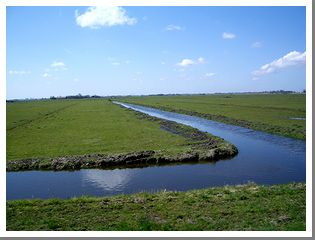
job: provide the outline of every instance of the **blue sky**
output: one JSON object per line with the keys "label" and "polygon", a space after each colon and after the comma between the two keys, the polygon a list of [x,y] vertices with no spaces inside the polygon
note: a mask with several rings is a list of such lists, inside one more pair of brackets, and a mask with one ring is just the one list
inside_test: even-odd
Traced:
{"label": "blue sky", "polygon": [[306,42],[305,15],[305,7],[109,7],[7,7],[7,99],[20,98],[34,98],[77,94],[120,95],[134,94],[231,92],[277,90],[281,89],[300,91],[305,89],[305,46]]}

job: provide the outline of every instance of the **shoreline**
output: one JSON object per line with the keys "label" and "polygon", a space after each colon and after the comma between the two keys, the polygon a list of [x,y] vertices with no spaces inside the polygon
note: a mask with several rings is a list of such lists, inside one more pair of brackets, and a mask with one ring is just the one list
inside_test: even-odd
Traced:
{"label": "shoreline", "polygon": [[202,118],[227,124],[233,125],[259,131],[265,132],[271,134],[306,141],[306,133],[304,133],[303,137],[297,137],[292,134],[287,134],[284,132],[292,130],[289,128],[281,127],[273,125],[262,123],[254,123],[250,121],[239,119],[235,119],[231,118],[221,115],[202,113],[197,112],[183,109],[175,109],[170,107],[160,106],[153,106],[149,104],[141,103],[137,103],[126,101],[122,99],[116,98],[118,99],[110,99],[110,101],[117,101],[122,103],[131,104],[147,107],[160,110],[165,111],[193,116]]}

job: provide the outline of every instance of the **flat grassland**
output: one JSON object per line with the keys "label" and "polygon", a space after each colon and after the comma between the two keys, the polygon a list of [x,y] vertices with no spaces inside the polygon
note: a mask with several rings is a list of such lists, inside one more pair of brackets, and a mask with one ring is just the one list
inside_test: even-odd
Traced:
{"label": "flat grassland", "polygon": [[276,185],[267,187],[253,184],[204,189],[185,192],[162,192],[154,194],[144,193],[115,196],[107,198],[82,197],[65,200],[56,199],[44,200],[27,200],[7,201],[7,230],[84,230],[185,230],[270,230],[294,230],[305,231],[306,206],[305,201],[305,184],[296,184]]}
{"label": "flat grassland", "polygon": [[292,118],[306,118],[306,94],[212,94],[210,95],[177,95],[131,97],[117,98],[120,101],[158,108],[169,111],[204,117],[208,119],[241,126],[280,135],[301,139],[305,139],[306,133],[306,125],[305,120],[289,119]]}
{"label": "flat grassland", "polygon": [[[183,153],[189,153],[199,144],[200,148],[203,143],[212,143],[207,145],[208,149],[217,148],[216,155],[218,155],[221,146],[232,146],[220,139],[192,128],[170,122],[154,119],[112,103],[106,99],[96,100],[87,99],[83,100],[66,100],[44,101],[16,102],[7,104],[7,170],[49,169],[59,170],[68,168],[97,167],[124,162],[137,158],[144,158],[153,157],[150,152],[154,152],[155,159],[150,160],[158,161],[156,157],[166,156],[173,157],[181,155],[181,160],[195,158],[192,154],[183,156]],[[177,131],[177,134],[164,130],[166,126]],[[120,155],[113,161],[106,156]],[[199,137],[194,138],[196,132]],[[58,162],[52,161],[58,158]],[[128,154],[123,156],[118,154]]]}
{"label": "flat grassland", "polygon": [[175,151],[182,150],[186,142],[184,138],[161,130],[159,124],[153,122],[141,120],[132,112],[108,101],[104,100],[61,100],[21,102],[7,103],[7,160],[46,157],[51,157],[98,153],[120,153],[147,150],[154,150],[167,149],[170,151]]}

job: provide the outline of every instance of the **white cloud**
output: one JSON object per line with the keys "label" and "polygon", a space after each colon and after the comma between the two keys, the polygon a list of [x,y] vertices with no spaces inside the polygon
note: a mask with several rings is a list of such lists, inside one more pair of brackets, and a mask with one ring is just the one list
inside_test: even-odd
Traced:
{"label": "white cloud", "polygon": [[253,78],[253,79],[257,79],[262,76],[268,74],[269,74],[288,67],[293,66],[300,64],[305,64],[306,58],[306,52],[302,53],[297,51],[292,51],[280,58],[262,66],[257,70],[252,72]]}
{"label": "white cloud", "polygon": [[190,65],[194,64],[194,61],[190,59],[183,59],[182,61],[176,64],[177,66],[184,67],[190,66]]}
{"label": "white cloud", "polygon": [[237,36],[235,34],[226,32],[223,32],[222,37],[224,39],[233,39]]}
{"label": "white cloud", "polygon": [[215,73],[206,73],[205,76],[207,78],[211,77],[215,75]]}
{"label": "white cloud", "polygon": [[67,70],[67,68],[65,64],[61,61],[58,62],[57,61],[53,62],[50,66],[53,70],[57,71],[62,70]]}
{"label": "white cloud", "polygon": [[83,28],[86,27],[92,28],[109,27],[117,25],[132,25],[137,23],[137,20],[128,16],[126,10],[121,7],[113,6],[101,6],[97,7],[89,7],[85,13],[81,14],[80,15],[76,9],[75,15],[76,17],[76,23]]}
{"label": "white cloud", "polygon": [[258,42],[255,42],[251,44],[251,48],[260,48],[264,45],[262,43],[257,41]]}
{"label": "white cloud", "polygon": [[199,57],[197,60],[197,61],[199,64],[203,64],[205,61],[203,57]]}
{"label": "white cloud", "polygon": [[200,79],[208,79],[212,78],[215,74],[215,73],[210,72],[208,73],[203,74],[205,75],[200,76]]}
{"label": "white cloud", "polygon": [[131,61],[129,59],[125,60],[122,60],[115,57],[107,57],[107,61],[112,65],[114,66],[118,66],[126,64],[127,65],[131,64]]}
{"label": "white cloud", "polygon": [[200,57],[196,60],[188,59],[184,59],[180,62],[175,65],[182,67],[187,67],[194,64],[201,64],[205,63],[205,59],[202,57]]}
{"label": "white cloud", "polygon": [[73,80],[74,82],[78,82],[81,81],[77,78],[74,78]]}
{"label": "white cloud", "polygon": [[177,25],[173,25],[172,24],[168,25],[165,29],[165,30],[170,31],[180,31],[184,29],[183,27]]}
{"label": "white cloud", "polygon": [[31,74],[31,71],[21,70],[9,70],[9,74],[12,75],[24,75]]}
{"label": "white cloud", "polygon": [[55,72],[68,70],[65,63],[61,61],[53,61],[55,62],[51,63],[49,68],[45,68],[44,71],[44,72],[41,76],[45,78],[48,78],[53,77],[53,73],[52,75],[51,73]]}
{"label": "white cloud", "polygon": [[52,75],[48,73],[44,73],[42,76],[42,77],[47,78],[51,77]]}

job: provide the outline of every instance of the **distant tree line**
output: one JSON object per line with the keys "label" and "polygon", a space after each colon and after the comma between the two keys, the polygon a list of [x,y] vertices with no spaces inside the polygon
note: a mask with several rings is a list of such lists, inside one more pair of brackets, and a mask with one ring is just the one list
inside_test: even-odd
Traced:
{"label": "distant tree line", "polygon": [[80,93],[76,95],[71,95],[63,97],[64,96],[57,96],[59,97],[51,96],[50,98],[51,100],[64,99],[78,99],[93,98],[102,98],[102,96],[96,95],[91,95],[93,96],[87,95],[81,95]]}
{"label": "distant tree line", "polygon": [[271,91],[250,92],[227,92],[223,93],[219,92],[215,93],[197,93],[191,94],[187,93],[181,94],[158,94],[138,95],[121,95],[109,96],[89,95],[82,95],[82,94],[62,96],[52,96],[49,98],[32,98],[18,99],[14,99],[6,100],[6,102],[28,101],[33,101],[44,100],[51,99],[49,100],[68,99],[75,99],[104,98],[109,99],[109,100],[121,97],[142,96],[182,96],[201,95],[205,95],[222,94],[226,95],[227,94],[296,94],[301,93],[306,94],[306,90],[305,89],[300,92],[296,91],[279,90]]}

